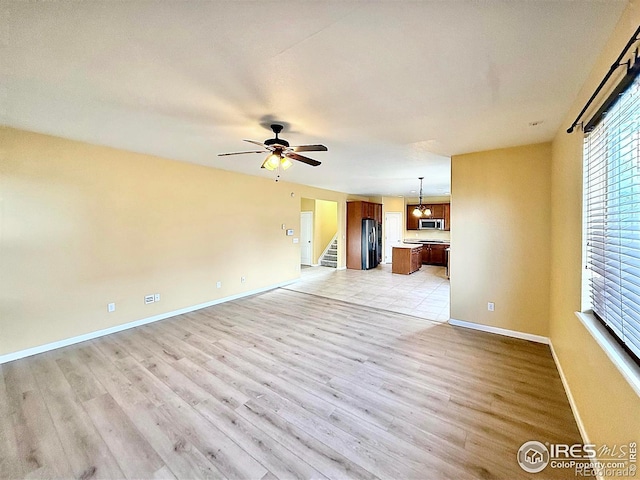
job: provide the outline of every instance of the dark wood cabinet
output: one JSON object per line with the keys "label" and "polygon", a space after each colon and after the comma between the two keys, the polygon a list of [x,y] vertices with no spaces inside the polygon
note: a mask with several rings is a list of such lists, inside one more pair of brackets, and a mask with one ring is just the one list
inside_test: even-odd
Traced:
{"label": "dark wood cabinet", "polygon": [[429,246],[425,244],[424,246],[423,244],[421,255],[421,259],[423,264],[429,264],[431,259],[431,254]]}
{"label": "dark wood cabinet", "polygon": [[411,268],[412,272],[416,271],[420,269],[422,264],[421,259],[421,251],[422,247],[419,248],[421,249],[412,249],[411,252]]}
{"label": "dark wood cabinet", "polygon": [[431,214],[432,215],[427,218],[432,218],[439,219],[444,218],[444,204],[431,204],[430,206]]}
{"label": "dark wood cabinet", "polygon": [[373,204],[374,208],[374,217],[373,217],[376,221],[376,222],[381,224],[382,222],[382,204]]}
{"label": "dark wood cabinet", "polygon": [[450,204],[448,203],[444,205],[444,215],[443,217],[445,221],[445,231],[450,231]]}
{"label": "dark wood cabinet", "polygon": [[440,244],[431,244],[431,253],[430,264],[435,265],[446,266],[446,254],[445,250],[450,245]]}
{"label": "dark wood cabinet", "polygon": [[403,274],[410,274],[420,269],[422,263],[421,260],[421,256],[422,246],[416,245],[413,247],[393,247],[392,252],[392,273]]}
{"label": "dark wood cabinet", "polygon": [[445,230],[450,230],[450,206],[449,202],[444,204],[425,204],[423,205],[428,206],[431,211],[431,215],[419,217],[415,217],[413,214],[414,209],[419,205],[415,204],[408,204],[406,211],[406,230],[419,230],[419,218],[434,218],[439,219],[441,218],[445,220]]}
{"label": "dark wood cabinet", "polygon": [[377,223],[382,223],[382,204],[378,204],[369,202],[361,201],[354,201],[350,202],[347,202],[347,207],[355,212],[357,211],[362,219],[370,218],[376,220]]}
{"label": "dark wood cabinet", "polygon": [[363,202],[363,209],[367,211],[366,212],[365,218],[375,218],[375,209],[373,204],[368,202]]}
{"label": "dark wood cabinet", "polygon": [[409,230],[418,230],[419,228],[418,218],[413,215],[414,208],[418,205],[407,205],[406,216],[406,229]]}
{"label": "dark wood cabinet", "polygon": [[374,219],[378,223],[382,223],[382,205],[369,202],[359,201],[347,202],[347,224],[346,239],[347,247],[346,266],[350,269],[362,269],[362,247],[361,243],[362,229],[362,220],[367,218]]}
{"label": "dark wood cabinet", "polygon": [[446,266],[446,250],[449,246],[449,244],[435,243],[431,244],[423,244],[422,249],[421,259],[423,264],[433,265]]}

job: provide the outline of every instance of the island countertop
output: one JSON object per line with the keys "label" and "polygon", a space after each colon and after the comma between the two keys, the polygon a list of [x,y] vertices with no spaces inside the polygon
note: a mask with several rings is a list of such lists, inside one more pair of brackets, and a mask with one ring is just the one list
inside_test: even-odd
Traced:
{"label": "island countertop", "polygon": [[393,248],[401,248],[410,249],[417,248],[421,248],[422,245],[420,244],[414,244],[400,243],[402,244],[397,244],[393,245]]}

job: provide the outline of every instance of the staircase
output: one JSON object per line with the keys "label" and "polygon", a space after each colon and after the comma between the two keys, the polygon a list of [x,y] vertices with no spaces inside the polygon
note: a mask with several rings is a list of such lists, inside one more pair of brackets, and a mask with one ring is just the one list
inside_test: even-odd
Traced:
{"label": "staircase", "polygon": [[323,266],[337,268],[337,252],[338,254],[337,245],[337,238],[334,239],[322,257],[321,256],[320,265]]}

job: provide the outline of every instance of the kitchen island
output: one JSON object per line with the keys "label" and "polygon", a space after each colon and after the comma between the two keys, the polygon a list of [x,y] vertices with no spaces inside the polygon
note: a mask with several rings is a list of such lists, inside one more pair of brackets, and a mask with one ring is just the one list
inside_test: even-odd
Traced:
{"label": "kitchen island", "polygon": [[407,239],[403,240],[405,244],[420,244],[422,247],[422,263],[428,265],[447,266],[447,258],[446,249],[450,247],[450,242],[443,240],[428,240]]}
{"label": "kitchen island", "polygon": [[420,269],[422,262],[422,246],[418,244],[399,244],[392,247],[392,273],[408,275]]}

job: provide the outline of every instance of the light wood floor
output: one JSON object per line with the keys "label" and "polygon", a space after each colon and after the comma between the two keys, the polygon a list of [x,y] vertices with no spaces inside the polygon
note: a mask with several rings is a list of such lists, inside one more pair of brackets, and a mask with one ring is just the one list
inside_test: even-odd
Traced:
{"label": "light wood floor", "polygon": [[[0,365],[0,478],[219,478],[242,479],[304,478],[405,479],[528,478],[516,463],[516,451],[527,440],[570,443],[581,441],[548,346],[457,328],[395,313],[281,289],[213,307],[44,354]],[[530,478],[575,478],[572,472],[547,470]]]}

